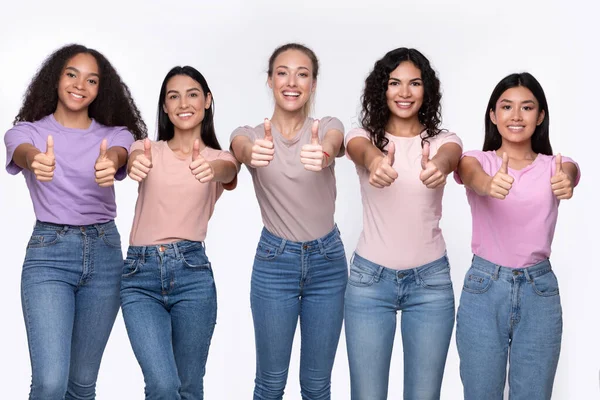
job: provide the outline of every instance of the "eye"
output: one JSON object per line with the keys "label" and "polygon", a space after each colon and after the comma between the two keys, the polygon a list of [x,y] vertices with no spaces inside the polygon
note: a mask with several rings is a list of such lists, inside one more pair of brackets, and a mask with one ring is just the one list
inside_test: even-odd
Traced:
{"label": "eye", "polygon": [[168,99],[174,99],[178,98],[178,95],[176,94],[172,94],[168,96]]}
{"label": "eye", "polygon": [[299,76],[302,77],[308,77],[308,74],[306,73],[299,73]]}
{"label": "eye", "polygon": [[194,92],[190,94],[191,95],[189,96],[193,98],[198,97],[198,93],[197,93]]}
{"label": "eye", "polygon": [[282,71],[278,71],[277,74],[279,76],[285,76],[286,74],[286,72]]}
{"label": "eye", "polygon": [[511,106],[509,105],[503,105],[501,108],[504,110],[510,110],[511,108]]}
{"label": "eye", "polygon": [[524,106],[523,109],[525,111],[530,111],[534,109],[534,107],[530,106]]}
{"label": "eye", "polygon": [[411,85],[417,87],[421,86],[421,82],[415,81],[416,82],[411,82]]}
{"label": "eye", "polygon": [[97,80],[93,79],[88,79],[88,83],[93,84],[91,85],[96,85],[98,83]]}
{"label": "eye", "polygon": [[399,82],[395,81],[390,81],[388,82],[389,86],[398,86],[399,84]]}
{"label": "eye", "polygon": [[71,78],[75,78],[77,76],[74,73],[70,72],[66,72],[65,75]]}

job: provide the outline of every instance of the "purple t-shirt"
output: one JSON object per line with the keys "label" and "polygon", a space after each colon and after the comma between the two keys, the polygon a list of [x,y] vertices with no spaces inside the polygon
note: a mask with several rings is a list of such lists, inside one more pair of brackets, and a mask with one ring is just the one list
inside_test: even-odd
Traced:
{"label": "purple t-shirt", "polygon": [[[36,217],[39,221],[70,225],[87,225],[108,222],[116,217],[116,207],[114,186],[101,188],[95,181],[95,162],[99,155],[100,145],[103,139],[108,139],[108,147],[119,146],[128,150],[134,139],[132,134],[124,127],[107,127],[93,120],[88,129],[64,128],[51,114],[36,122],[20,122],[8,131],[4,137],[7,153],[7,162],[6,169],[8,173],[15,175],[22,171],[31,196]],[[41,151],[45,152],[48,134],[53,136],[56,167],[52,181],[48,182],[39,182],[31,171],[21,168],[13,162],[14,151],[20,145],[26,143],[32,144]],[[122,166],[114,178],[121,181],[126,175],[126,167]]]}

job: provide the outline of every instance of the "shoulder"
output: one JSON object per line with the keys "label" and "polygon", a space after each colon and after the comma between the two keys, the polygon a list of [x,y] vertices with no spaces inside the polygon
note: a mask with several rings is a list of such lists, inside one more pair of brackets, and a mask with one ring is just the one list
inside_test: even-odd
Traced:
{"label": "shoulder", "polygon": [[343,133],[344,132],[344,128],[343,124],[340,119],[330,116],[325,116],[320,119],[319,122],[320,129],[322,129],[326,131],[333,130],[338,130],[342,132]]}
{"label": "shoulder", "polygon": [[458,145],[462,148],[462,141],[456,133],[444,130],[437,134],[437,135],[430,139],[431,143],[440,146],[447,143],[454,143]]}

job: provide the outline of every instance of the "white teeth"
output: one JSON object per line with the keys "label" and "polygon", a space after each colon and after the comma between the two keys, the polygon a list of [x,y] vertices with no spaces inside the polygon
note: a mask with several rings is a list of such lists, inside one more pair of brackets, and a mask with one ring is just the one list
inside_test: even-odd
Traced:
{"label": "white teeth", "polygon": [[192,113],[182,113],[177,115],[180,117],[188,117],[192,115]]}
{"label": "white teeth", "polygon": [[287,96],[291,96],[298,97],[300,96],[300,93],[296,92],[283,92],[283,95]]}
{"label": "white teeth", "polygon": [[399,104],[401,106],[409,106],[413,103],[409,102],[397,102],[397,104]]}
{"label": "white teeth", "polygon": [[84,96],[80,95],[74,93],[71,93],[72,96],[78,99],[84,98],[82,97]]}

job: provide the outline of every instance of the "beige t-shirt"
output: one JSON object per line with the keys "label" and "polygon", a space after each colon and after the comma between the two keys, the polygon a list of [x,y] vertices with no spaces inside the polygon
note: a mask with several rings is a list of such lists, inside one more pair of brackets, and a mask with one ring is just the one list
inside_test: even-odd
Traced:
{"label": "beige t-shirt", "polygon": [[[313,119],[308,117],[293,139],[286,139],[272,123],[275,156],[268,166],[256,168],[248,167],[253,180],[256,196],[260,207],[263,222],[267,230],[278,237],[299,242],[313,240],[323,236],[333,230],[336,193],[336,182],[333,163],[323,170],[316,172],[306,170],[300,160],[300,153],[303,145],[310,144]],[[247,126],[237,128],[231,135],[231,141],[237,136],[245,136],[253,141],[258,138],[264,138],[264,125],[260,124],[254,128]],[[325,117],[320,120],[319,129],[319,139],[322,141],[328,131],[337,130],[344,132],[343,124],[337,118]]]}
{"label": "beige t-shirt", "polygon": [[[386,137],[395,143],[395,161],[393,167],[398,173],[398,177],[390,187],[379,189],[369,184],[369,172],[365,167],[355,166],[360,182],[363,207],[363,228],[356,250],[359,255],[375,263],[397,270],[413,268],[426,264],[442,257],[446,250],[445,242],[439,224],[442,213],[442,199],[444,188],[428,189],[419,178],[422,154],[421,139],[419,135],[411,138],[397,137],[386,133]],[[441,132],[436,137],[428,139],[430,146],[430,158],[434,157],[441,146],[447,143],[455,143],[462,147],[462,142],[456,134],[448,132]],[[346,146],[353,138],[360,137],[370,139],[369,133],[362,129],[352,129],[345,138]]]}
{"label": "beige t-shirt", "polygon": [[[213,212],[215,204],[223,191],[223,185],[219,182],[201,183],[193,176],[189,167],[192,161],[191,155],[185,159],[179,158],[169,147],[166,141],[151,142],[152,162],[153,166],[148,175],[139,185],[135,214],[130,236],[130,245],[134,246],[155,245],[169,243],[181,240],[203,241],[206,236],[208,222]],[[199,154],[208,161],[219,160],[230,161],[238,166],[237,160],[228,152],[205,147]],[[139,140],[132,144],[130,151],[143,150],[143,141]]]}

